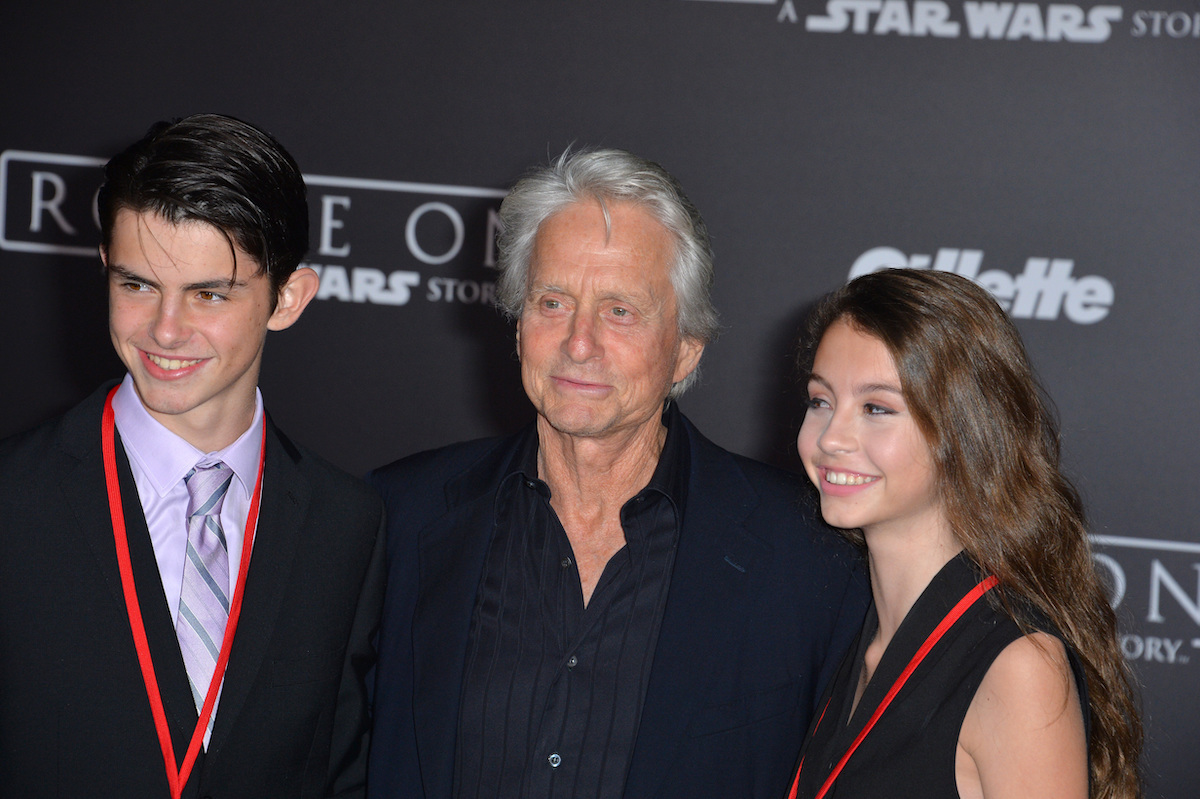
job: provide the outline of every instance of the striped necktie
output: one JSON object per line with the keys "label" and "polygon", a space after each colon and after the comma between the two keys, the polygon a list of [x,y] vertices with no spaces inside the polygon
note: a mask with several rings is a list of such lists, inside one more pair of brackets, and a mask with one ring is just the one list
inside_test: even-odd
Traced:
{"label": "striped necktie", "polygon": [[[187,515],[187,547],[176,629],[197,712],[202,708],[221,648],[230,605],[229,560],[226,541],[219,514],[234,473],[223,462],[210,465],[199,465],[184,478],[189,496]],[[210,734],[215,713],[210,718],[208,731]]]}

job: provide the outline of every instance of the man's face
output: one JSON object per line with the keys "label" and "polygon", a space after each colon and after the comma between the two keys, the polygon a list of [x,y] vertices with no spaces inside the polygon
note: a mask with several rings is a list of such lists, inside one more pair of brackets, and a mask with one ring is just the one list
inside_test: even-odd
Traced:
{"label": "man's face", "polygon": [[538,230],[530,266],[529,291],[518,326],[518,347],[525,390],[542,418],[558,433],[575,437],[603,437],[626,434],[658,423],[663,403],[671,385],[687,376],[697,365],[704,345],[679,335],[675,294],[669,279],[669,267],[674,256],[674,243],[668,231],[648,213],[632,204],[610,204],[611,234],[607,238],[603,213],[596,202],[575,204],[547,219]]}
{"label": "man's face", "polygon": [[115,349],[129,371],[145,408],[162,424],[197,447],[208,450],[228,445],[249,426],[266,332],[290,325],[297,315],[285,301],[272,311],[272,286],[251,255],[237,248],[236,280],[231,284],[234,273],[233,252],[226,237],[214,226],[201,222],[170,223],[156,214],[119,210],[116,216],[109,247],[102,254],[109,273],[110,333]]}

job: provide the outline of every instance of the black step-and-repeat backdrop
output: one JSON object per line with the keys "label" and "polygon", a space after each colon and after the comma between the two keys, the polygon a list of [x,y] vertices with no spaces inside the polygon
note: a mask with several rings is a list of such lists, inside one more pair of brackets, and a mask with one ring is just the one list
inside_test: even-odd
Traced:
{"label": "black step-and-repeat backdrop", "polygon": [[855,274],[889,266],[955,270],[985,284],[1016,318],[1063,419],[1065,460],[1089,502],[1098,555],[1124,622],[1122,647],[1139,674],[1149,733],[1148,794],[1183,799],[1200,795],[1200,491],[1196,490],[1200,375],[1200,4],[1194,0],[1123,0],[1115,4],[932,0],[460,0],[456,2],[54,2],[8,4],[0,14],[0,298],[1,436],[60,412],[121,370],[108,341],[93,203],[103,161],[157,119],[210,110],[238,115],[268,128],[291,150],[308,176],[313,230],[309,263],[322,274],[322,292],[297,327],[270,337],[261,386],[282,427],[354,473],[419,449],[513,428],[532,417],[520,389],[510,328],[493,309],[495,212],[505,189],[528,167],[574,144],[623,147],[660,162],[679,177],[709,222],[717,254],[716,297],[725,332],[705,355],[702,381],[681,404],[713,439],[734,450],[795,468],[794,437],[802,413],[792,367],[795,334],[813,300]]}

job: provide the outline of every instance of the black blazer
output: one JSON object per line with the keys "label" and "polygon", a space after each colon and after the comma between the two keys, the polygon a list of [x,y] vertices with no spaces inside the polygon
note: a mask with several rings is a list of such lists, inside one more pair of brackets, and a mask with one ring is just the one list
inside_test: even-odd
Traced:
{"label": "black blazer", "polygon": [[[100,443],[100,418],[107,386],[58,420],[0,445],[0,797],[168,797],[165,769],[125,609],[106,494]],[[380,502],[365,486],[290,442],[268,421],[263,499],[241,616],[207,753],[200,755],[183,796],[246,797],[316,797],[328,794],[362,795],[369,719],[365,691],[382,596],[383,545]],[[183,758],[197,717],[136,490],[122,446],[116,448],[134,577],[178,764]]]}
{"label": "black blazer", "polygon": [[[689,488],[671,583],[625,792],[626,797],[778,799],[784,795],[816,698],[860,626],[868,599],[859,557],[832,531],[814,524],[803,500],[800,478],[719,449],[680,416],[691,458]],[[386,799],[451,797],[460,693],[471,617],[491,533],[497,485],[512,470],[521,435],[461,444],[409,457],[378,470],[367,478],[382,491],[388,511],[388,577],[375,696],[376,723],[370,759],[369,796]]]}

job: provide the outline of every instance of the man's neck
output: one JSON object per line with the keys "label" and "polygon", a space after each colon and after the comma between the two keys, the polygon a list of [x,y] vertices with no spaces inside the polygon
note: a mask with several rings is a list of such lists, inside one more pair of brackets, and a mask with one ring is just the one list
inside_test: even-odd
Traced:
{"label": "man's neck", "polygon": [[612,435],[601,438],[564,435],[553,429],[542,417],[538,418],[538,475],[550,486],[552,507],[561,523],[574,552],[586,606],[607,563],[626,543],[620,517],[622,506],[645,487],[654,475],[666,438],[666,429],[657,418],[625,435]]}
{"label": "man's neck", "polygon": [[571,436],[553,429],[543,418],[539,416],[537,428],[539,442],[538,453],[538,474],[549,486],[554,498],[570,505],[587,506],[599,499],[623,503],[643,489],[655,472],[666,438],[667,431],[658,418],[628,432],[599,437]]}

